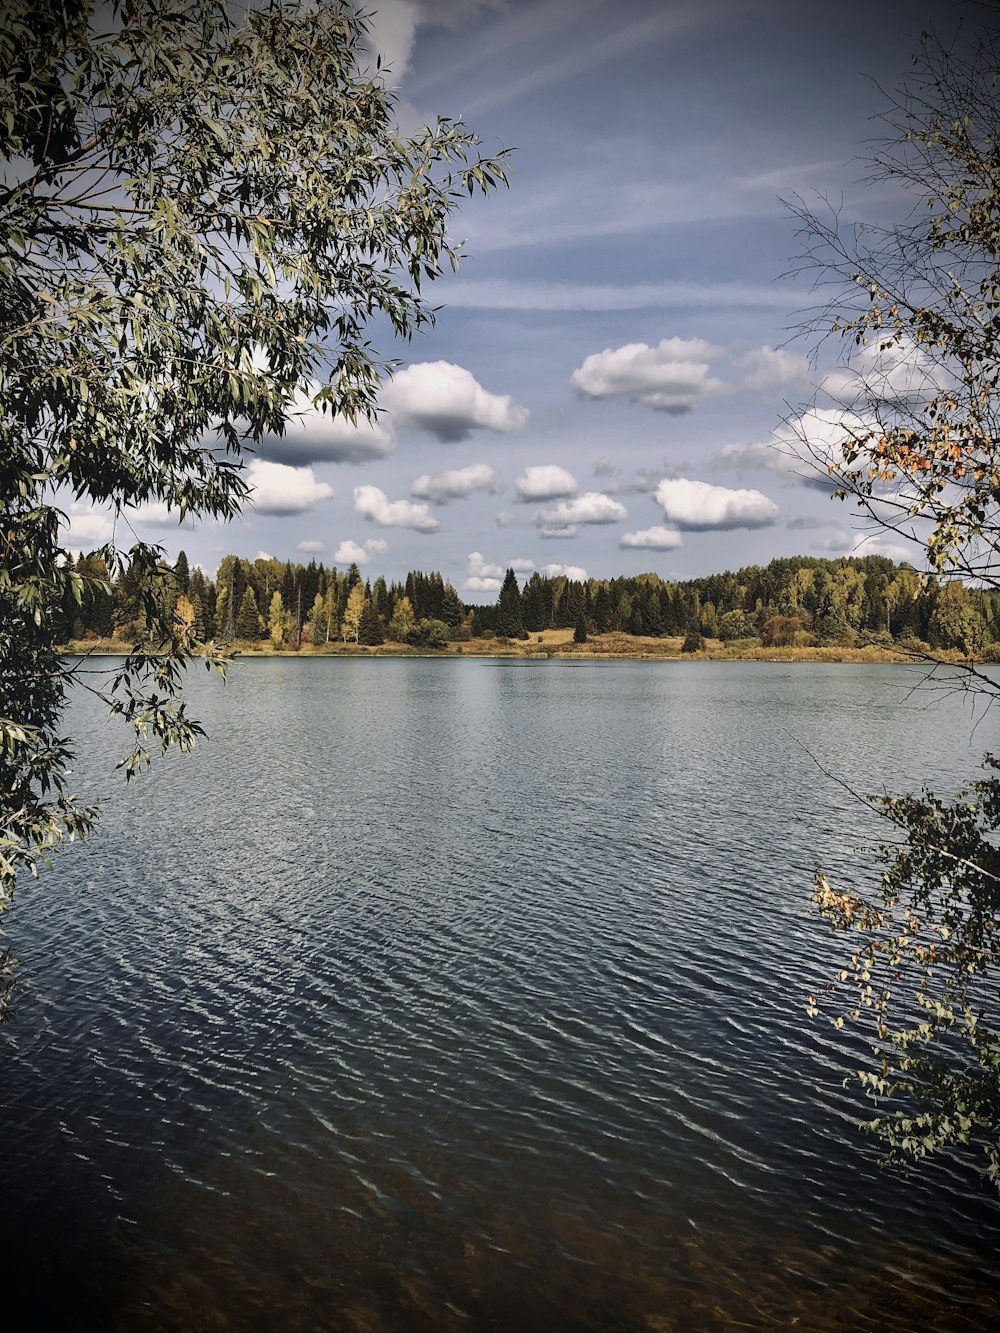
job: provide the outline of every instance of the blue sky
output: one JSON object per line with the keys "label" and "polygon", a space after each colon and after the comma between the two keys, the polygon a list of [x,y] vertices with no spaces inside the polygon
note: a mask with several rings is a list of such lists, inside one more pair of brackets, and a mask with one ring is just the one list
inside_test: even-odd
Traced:
{"label": "blue sky", "polygon": [[[779,280],[799,247],[780,196],[842,199],[847,218],[884,215],[898,205],[883,188],[863,184],[862,154],[883,100],[873,80],[891,89],[905,73],[924,26],[953,30],[962,7],[877,0],[822,5],[763,0],[385,0],[374,15],[374,39],[391,67],[404,129],[441,114],[464,116],[490,150],[515,148],[511,190],[469,204],[452,229],[469,243],[461,275],[431,289],[444,306],[435,329],[382,352],[402,359],[377,432],[359,433],[315,422],[294,429],[250,465],[256,503],[227,528],[163,526],[154,510],[136,530],[214,571],[223,552],[361,564],[365,575],[399,578],[410,568],[439,569],[469,601],[492,600],[505,566],[606,577],[649,570],[680,579],[790,554],[905,553],[852,529],[852,511],[796,477],[771,446],[783,415],[796,414],[828,367],[809,367],[807,343],[789,341],[789,330],[811,299],[807,284]],[[74,530],[82,541],[96,517],[80,513]],[[809,421],[821,449],[831,419]]]}

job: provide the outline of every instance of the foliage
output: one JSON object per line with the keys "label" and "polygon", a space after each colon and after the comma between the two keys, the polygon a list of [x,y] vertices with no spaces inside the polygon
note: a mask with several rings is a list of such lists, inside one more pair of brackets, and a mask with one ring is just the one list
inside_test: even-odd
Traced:
{"label": "foliage", "polygon": [[497,636],[523,639],[527,637],[523,616],[520,592],[514,568],[508,568],[498,597],[496,617],[494,628]]}
{"label": "foliage", "polygon": [[[58,730],[67,686],[74,680],[96,690],[133,729],[136,744],[122,765],[128,778],[149,762],[148,743],[189,749],[200,731],[179,698],[184,668],[199,645],[172,617],[172,573],[158,548],[130,539],[130,515],[147,503],[176,515],[234,516],[247,495],[240,450],[283,432],[288,412],[310,403],[351,418],[373,414],[380,378],[392,367],[376,358],[366,333],[373,318],[405,338],[434,318],[421,286],[458,260],[446,225],[463,197],[504,181],[504,160],[477,157],[474,138],[460,123],[444,120],[405,139],[394,130],[392,98],[379,80],[362,73],[364,24],[346,0],[271,0],[229,12],[223,3],[121,0],[93,10],[82,0],[8,0],[0,33],[0,145],[6,168],[0,195],[0,864],[0,900],[9,900],[18,871],[36,864],[58,840],[87,833],[95,817],[66,787],[71,746]],[[112,581],[129,579],[136,643],[108,684],[62,662],[55,651],[67,610],[106,585],[100,577],[76,570],[62,547],[59,504],[104,513],[112,537],[99,551]],[[233,631],[244,589],[228,583],[215,616]]]}
{"label": "foliage", "polygon": [[841,335],[846,354],[843,372],[827,381],[827,388],[846,413],[841,450],[818,460],[832,475],[841,497],[852,496],[875,526],[910,541],[940,575],[954,572],[996,586],[1000,569],[1000,448],[996,410],[1000,338],[1000,180],[996,173],[997,138],[1000,133],[1000,35],[997,4],[987,4],[985,21],[948,47],[926,32],[911,74],[891,100],[883,118],[886,134],[872,152],[870,180],[899,191],[908,213],[902,224],[844,223],[837,210],[820,214],[794,202],[806,248],[799,266],[816,271],[823,290],[835,292],[809,326]]}
{"label": "foliage", "polygon": [[410,642],[415,646],[437,649],[446,647],[449,639],[449,627],[442,621],[431,618],[421,618],[416,624],[410,636]]}
{"label": "foliage", "polygon": [[[1000,125],[1000,8],[984,5],[985,18],[947,47],[926,33],[910,76],[889,102],[885,136],[872,154],[872,181],[900,189],[908,210],[902,223],[844,225],[836,211],[822,216],[796,204],[807,246],[803,260],[835,294],[818,319],[848,348],[843,367],[825,387],[837,404],[843,437],[832,457],[818,457],[834,480],[839,498],[852,497],[874,527],[910,541],[937,576],[965,576],[981,590],[1000,587],[1000,441],[996,392],[1000,379],[1000,179],[996,172]],[[897,1105],[872,1122],[896,1163],[916,1160],[938,1149],[975,1141],[985,1149],[990,1177],[1000,1188],[1000,1064],[995,1033],[999,864],[995,836],[1000,820],[1000,779],[994,776],[969,784],[959,799],[945,803],[933,795],[881,798],[870,803],[902,834],[903,844],[881,849],[886,869],[877,900],[835,890],[821,874],[814,885],[817,908],[834,927],[859,931],[863,941],[840,976],[857,984],[858,1002],[850,1017],[873,1022],[880,1070],[857,1076],[873,1099]],[[972,657],[992,634],[983,596],[953,577],[931,589],[926,621],[914,614],[918,599],[885,590],[885,634],[913,635]],[[970,665],[963,684],[995,697],[997,682]],[[821,638],[833,627],[825,613],[820,618]]]}
{"label": "foliage", "polygon": [[370,646],[378,646],[385,642],[385,634],[381,619],[371,599],[365,601],[358,627],[358,642],[363,645]]}
{"label": "foliage", "polygon": [[587,619],[583,610],[581,608],[574,630],[573,639],[575,643],[582,644],[588,642],[589,630]]}
{"label": "foliage", "polygon": [[349,640],[357,643],[359,639],[360,625],[366,602],[363,583],[358,582],[351,588],[341,623],[341,635],[345,643]]}
{"label": "foliage", "polygon": [[[995,981],[1000,953],[1000,850],[994,835],[1000,830],[1000,783],[994,777],[969,783],[954,801],[943,801],[926,790],[921,796],[881,797],[870,803],[901,832],[903,844],[880,851],[885,868],[877,895],[836,891],[819,875],[813,892],[819,912],[835,929],[859,931],[864,938],[839,976],[856,990],[850,1018],[874,1028],[873,1046],[879,1057],[878,1072],[860,1071],[858,1078],[875,1100],[901,1102],[904,1108],[872,1121],[869,1127],[888,1141],[892,1161],[900,1165],[944,1147],[974,1143],[985,1152],[989,1177],[1000,1187],[1000,1017]],[[996,771],[1000,761],[988,756],[987,765]]]}
{"label": "foliage", "polygon": [[691,628],[686,634],[683,641],[681,649],[682,653],[696,653],[704,650],[706,646],[705,640],[699,628]]}

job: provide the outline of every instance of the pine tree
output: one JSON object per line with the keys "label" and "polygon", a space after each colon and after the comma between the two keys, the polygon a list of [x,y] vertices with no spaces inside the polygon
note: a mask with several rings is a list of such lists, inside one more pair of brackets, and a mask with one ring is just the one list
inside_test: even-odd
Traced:
{"label": "pine tree", "polygon": [[174,577],[178,592],[185,595],[189,593],[190,585],[190,571],[188,559],[185,552],[181,549],[174,566]]}
{"label": "pine tree", "polygon": [[516,638],[522,639],[527,637],[522,614],[521,596],[515,573],[512,568],[508,567],[498,600],[495,632],[499,637]]}
{"label": "pine tree", "polygon": [[588,623],[582,607],[577,619],[573,637],[575,643],[581,644],[588,642]]}
{"label": "pine tree", "polygon": [[359,643],[369,646],[376,646],[385,642],[385,636],[381,620],[371,600],[366,600],[360,618],[357,638]]}
{"label": "pine tree", "polygon": [[444,623],[453,628],[460,625],[464,617],[464,607],[454,587],[449,583],[444,583],[441,601],[441,613],[440,617]]}
{"label": "pine tree", "polygon": [[248,584],[241,601],[235,624],[235,635],[237,639],[248,641],[258,641],[261,636],[261,620],[253,588]]}

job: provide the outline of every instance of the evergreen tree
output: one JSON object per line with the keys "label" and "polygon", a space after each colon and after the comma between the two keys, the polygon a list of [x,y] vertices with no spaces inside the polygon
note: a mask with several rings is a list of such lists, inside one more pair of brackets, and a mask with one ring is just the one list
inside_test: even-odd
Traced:
{"label": "evergreen tree", "polygon": [[237,639],[247,641],[257,641],[261,638],[262,627],[255,594],[252,587],[247,583],[241,602],[235,625],[235,635]]}
{"label": "evergreen tree", "polygon": [[382,623],[372,600],[366,600],[360,617],[358,631],[358,642],[364,645],[373,646],[381,645],[385,640],[385,635]]}
{"label": "evergreen tree", "polygon": [[586,617],[582,607],[577,619],[573,637],[575,643],[582,644],[588,642],[588,626]]}
{"label": "evergreen tree", "polygon": [[465,614],[463,604],[454,587],[449,583],[444,583],[441,601],[441,612],[440,617],[445,624],[452,628],[456,628],[461,624]]}
{"label": "evergreen tree", "polygon": [[515,572],[508,567],[497,603],[495,631],[498,636],[523,639],[527,637],[522,615],[521,596]]}
{"label": "evergreen tree", "polygon": [[174,578],[178,592],[188,595],[190,588],[190,572],[188,560],[185,552],[181,549],[174,566]]}

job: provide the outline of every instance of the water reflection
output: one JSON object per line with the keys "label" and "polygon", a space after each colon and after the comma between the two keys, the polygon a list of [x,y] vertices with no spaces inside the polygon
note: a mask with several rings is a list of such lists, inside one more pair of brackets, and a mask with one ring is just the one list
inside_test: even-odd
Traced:
{"label": "water reflection", "polygon": [[[104,835],[20,895],[11,924],[25,979],[17,1021],[5,1030],[0,1175],[11,1218],[10,1287],[30,1293],[40,1324],[111,1329],[712,1329],[733,1328],[982,1329],[993,1313],[998,1208],[971,1169],[945,1162],[908,1184],[883,1176],[854,1127],[867,1108],[841,1081],[865,1054],[852,1034],[802,1020],[802,995],[828,973],[839,949],[808,915],[812,863],[850,865],[861,828],[794,739],[873,786],[905,755],[904,781],[959,782],[972,768],[961,714],[917,712],[904,701],[891,668],[763,670],[749,663],[698,671],[671,664],[602,664],[591,670],[547,662],[247,662],[224,692],[195,685],[213,740],[128,793],[111,787]],[[110,744],[96,716],[91,766],[107,768]]]}

